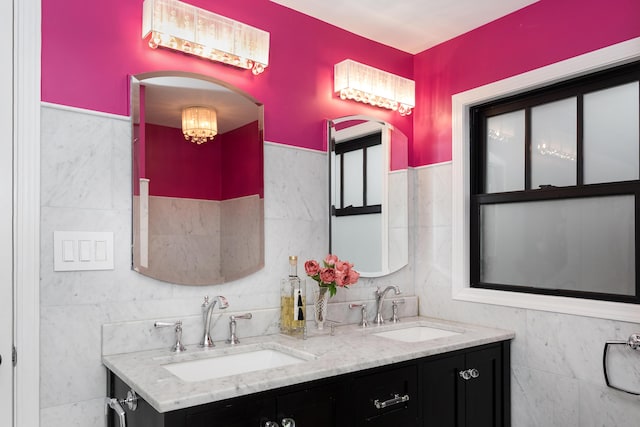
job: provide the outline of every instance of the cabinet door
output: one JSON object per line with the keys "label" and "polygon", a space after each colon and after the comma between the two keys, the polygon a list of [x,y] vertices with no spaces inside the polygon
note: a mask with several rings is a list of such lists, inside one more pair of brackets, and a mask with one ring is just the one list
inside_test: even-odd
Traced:
{"label": "cabinet door", "polygon": [[189,427],[215,427],[219,426],[230,427],[256,427],[263,426],[266,421],[275,421],[275,402],[272,398],[251,397],[246,398],[239,398],[228,401],[224,403],[209,405],[205,405],[188,409],[188,413],[185,418],[185,425]]}
{"label": "cabinet door", "polygon": [[510,425],[504,417],[504,399],[508,399],[508,391],[504,387],[504,369],[501,346],[497,345],[424,362],[422,378],[423,427],[498,427]]}
{"label": "cabinet door", "polygon": [[356,426],[377,427],[385,427],[396,426],[409,427],[418,425],[418,411],[419,401],[417,389],[418,376],[416,364],[387,370],[354,378],[352,399]]}
{"label": "cabinet door", "polygon": [[475,369],[478,376],[465,381],[466,391],[465,401],[466,405],[466,427],[494,427],[503,426],[502,414],[503,394],[503,383],[501,347],[492,347],[484,349],[467,353],[465,363],[466,369]]}
{"label": "cabinet door", "polygon": [[422,383],[422,393],[423,427],[460,427],[465,425],[464,403],[465,395],[464,382],[459,376],[460,369],[465,366],[465,359],[464,354],[441,358],[428,361],[423,364]]}
{"label": "cabinet door", "polygon": [[290,418],[294,420],[297,426],[304,427],[322,426],[325,427],[336,427],[344,425],[339,414],[339,407],[345,399],[345,394],[343,391],[343,386],[338,382],[283,394],[276,397],[277,405],[277,420],[278,424],[282,425],[282,418]]}

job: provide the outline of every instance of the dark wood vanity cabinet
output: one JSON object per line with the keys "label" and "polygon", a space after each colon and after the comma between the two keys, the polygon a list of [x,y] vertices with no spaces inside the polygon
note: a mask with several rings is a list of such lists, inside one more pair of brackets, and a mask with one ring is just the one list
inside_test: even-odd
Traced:
{"label": "dark wood vanity cabinet", "polygon": [[[296,385],[279,389],[164,413],[159,413],[142,399],[138,399],[138,407],[134,412],[125,408],[127,427],[264,427],[269,421],[276,422],[281,426],[283,418],[290,418],[296,421],[296,426],[351,427],[341,415],[348,411],[346,399],[346,383],[332,379]],[[108,387],[110,396],[125,399],[129,387],[113,373],[109,372]],[[109,426],[120,427],[117,417],[113,417],[113,411],[109,411]]]}
{"label": "dark wood vanity cabinet", "polygon": [[509,345],[502,345],[490,345],[433,357],[423,362],[421,368],[421,379],[422,427],[510,427],[510,365]]}
{"label": "dark wood vanity cabinet", "polygon": [[[135,411],[126,410],[127,427],[264,427],[268,421],[277,422],[281,427],[283,418],[292,418],[299,427],[510,427],[510,366],[509,341],[505,341],[380,367],[222,401],[160,414],[141,398]],[[129,387],[113,373],[108,372],[108,395],[125,399]],[[110,410],[108,426],[119,427],[118,420]]]}

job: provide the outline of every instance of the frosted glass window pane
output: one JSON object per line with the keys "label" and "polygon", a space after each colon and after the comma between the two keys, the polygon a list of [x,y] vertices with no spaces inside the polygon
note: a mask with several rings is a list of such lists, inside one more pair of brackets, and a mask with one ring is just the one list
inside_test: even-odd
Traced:
{"label": "frosted glass window pane", "polygon": [[382,204],[382,186],[384,174],[382,168],[383,164],[382,157],[382,145],[367,147],[367,204],[369,205]]}
{"label": "frosted glass window pane", "polygon": [[629,195],[561,200],[485,205],[481,208],[481,282],[564,290],[576,290],[635,296],[635,254],[634,197]]}
{"label": "frosted glass window pane", "polygon": [[570,98],[534,107],[531,110],[531,188],[535,189],[543,185],[566,186],[577,184],[576,176],[577,166],[576,160],[577,148],[577,98]]}
{"label": "frosted glass window pane", "polygon": [[639,82],[634,82],[584,95],[584,181],[588,184],[593,183],[635,180],[639,179],[639,167],[638,163],[639,153]]}
{"label": "frosted glass window pane", "polygon": [[363,206],[363,150],[358,150],[356,151],[351,151],[343,154],[344,162],[343,188],[344,194],[344,203],[342,207],[354,206],[356,207]]}
{"label": "frosted glass window pane", "polygon": [[333,253],[339,254],[341,259],[346,259],[353,263],[357,266],[357,270],[361,273],[382,271],[382,214],[368,214],[366,215],[356,215],[350,216],[332,217],[331,221],[332,235],[331,249]]}
{"label": "frosted glass window pane", "polygon": [[513,112],[492,117],[487,120],[487,150],[486,179],[485,191],[489,193],[518,190],[524,190],[524,177],[525,155],[524,142],[525,138],[524,115],[524,110]]}

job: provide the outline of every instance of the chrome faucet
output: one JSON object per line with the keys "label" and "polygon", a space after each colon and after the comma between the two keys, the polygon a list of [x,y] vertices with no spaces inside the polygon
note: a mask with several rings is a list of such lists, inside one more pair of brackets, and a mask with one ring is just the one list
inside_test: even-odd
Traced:
{"label": "chrome faucet", "polygon": [[252,313],[247,313],[242,315],[230,315],[230,321],[229,325],[230,333],[229,339],[227,339],[226,343],[234,345],[240,343],[239,338],[238,340],[236,332],[237,326],[236,319],[252,319]]}
{"label": "chrome faucet", "polygon": [[202,311],[204,327],[203,339],[200,343],[200,347],[213,347],[215,346],[211,337],[210,332],[211,320],[213,309],[217,303],[220,309],[226,309],[229,305],[227,299],[224,297],[219,295],[214,298],[213,302],[209,302],[209,297],[207,296],[204,297],[204,301],[201,307]]}
{"label": "chrome faucet", "polygon": [[398,286],[390,285],[381,291],[379,287],[375,292],[377,313],[376,312],[375,322],[377,325],[381,325],[385,322],[382,316],[382,308],[384,300],[386,295],[390,290],[394,290],[395,295],[399,295],[401,292]]}

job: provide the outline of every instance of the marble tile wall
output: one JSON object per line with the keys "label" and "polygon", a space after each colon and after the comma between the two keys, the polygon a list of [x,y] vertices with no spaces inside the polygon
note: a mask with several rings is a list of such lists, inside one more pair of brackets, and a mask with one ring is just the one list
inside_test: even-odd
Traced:
{"label": "marble tile wall", "polygon": [[[296,253],[301,260],[324,256],[328,243],[326,228],[327,180],[324,154],[270,143],[265,145],[265,267],[253,276],[220,285],[205,287],[175,286],[139,275],[130,269],[131,212],[129,123],[126,119],[42,106],[41,327],[41,427],[104,427],[103,402],[106,389],[106,375],[100,361],[102,325],[124,322],[113,332],[112,343],[141,343],[152,346],[172,341],[169,337],[144,333],[149,321],[174,318],[197,319],[203,295],[225,294],[234,312],[252,311],[264,317],[264,324],[253,326],[246,332],[272,328],[271,316],[279,303],[279,278],[287,273],[287,256]],[[441,164],[409,172],[410,232],[409,266],[385,278],[361,280],[357,286],[334,297],[334,303],[370,300],[375,287],[399,283],[405,294],[418,296],[420,314],[513,329],[517,333],[512,348],[512,423],[513,427],[544,426],[632,426],[640,419],[638,399],[605,387],[601,364],[602,346],[606,340],[626,338],[631,332],[639,332],[640,325],[546,312],[451,300],[451,164]],[[113,231],[115,235],[115,269],[111,271],[53,272],[53,231],[57,230]],[[343,312],[335,313],[351,323],[357,314]]]}
{"label": "marble tile wall", "polygon": [[[602,366],[602,353],[605,340],[626,339],[631,333],[640,332],[640,325],[615,321],[452,300],[451,295],[451,178],[452,168],[450,163],[416,169],[414,187],[417,197],[413,215],[417,220],[414,257],[422,261],[415,265],[415,287],[419,302],[419,314],[498,327],[507,327],[517,332],[512,347],[512,426],[517,427],[588,427],[592,426],[621,427],[637,425],[640,418],[640,406],[638,398],[606,387]],[[611,364],[617,379],[640,384],[640,357],[627,354]]]}
{"label": "marble tile wall", "polygon": [[[157,278],[173,283],[187,283],[195,285],[230,281],[254,272],[261,267],[264,256],[263,227],[264,209],[263,199],[256,195],[221,201],[216,201],[156,196],[149,196],[148,239],[148,267],[143,267],[140,262],[141,243],[134,244],[134,259],[136,270],[152,278]],[[139,196],[133,196],[133,231],[136,242],[140,242],[140,234],[138,230]],[[194,252],[202,255],[197,257],[193,256]],[[175,221],[176,217],[182,218],[180,222]]]}
{"label": "marble tile wall", "polygon": [[[174,283],[207,283],[223,281],[221,269],[222,261],[220,254],[221,229],[220,220],[221,202],[215,201],[167,197],[149,196],[148,201],[149,210],[148,225],[148,267],[143,267],[138,261],[137,270],[151,277],[158,278]],[[193,257],[193,253],[204,254],[200,257]],[[137,210],[134,209],[133,219],[137,218]],[[134,207],[138,204],[136,195],[134,199]],[[179,222],[173,219],[177,217],[182,218]],[[140,251],[134,251],[134,257]],[[138,234],[134,225],[134,233]],[[204,221],[203,217],[211,220]]]}
{"label": "marble tile wall", "polygon": [[231,199],[220,202],[221,208],[221,272],[226,281],[234,280],[256,270],[264,258],[264,240],[260,237],[264,236],[264,224],[261,220],[264,216],[264,201],[257,194],[245,197]]}
{"label": "marble tile wall", "polygon": [[[128,119],[60,108],[48,104],[42,106],[41,129],[41,323],[41,427],[104,427],[103,401],[106,391],[106,374],[101,362],[101,329],[104,324],[124,322],[142,323],[171,318],[197,318],[204,295],[222,294],[227,297],[234,312],[272,310],[279,307],[279,279],[288,273],[288,255],[297,254],[301,260],[324,257],[328,249],[327,222],[327,171],[325,154],[272,143],[265,144],[265,267],[251,276],[216,286],[182,286],[172,285],[143,276],[131,270],[131,168],[130,127]],[[110,271],[53,272],[53,232],[59,230],[96,231],[114,231],[115,269]],[[371,300],[376,286],[399,284],[406,296],[415,295],[411,250],[409,266],[387,277],[376,279],[361,279],[358,285],[334,297],[333,303]],[[163,346],[167,337],[147,335],[136,339],[152,341],[156,337]],[[357,321],[357,313],[341,313],[347,321]],[[414,191],[410,188],[410,203]]]}

